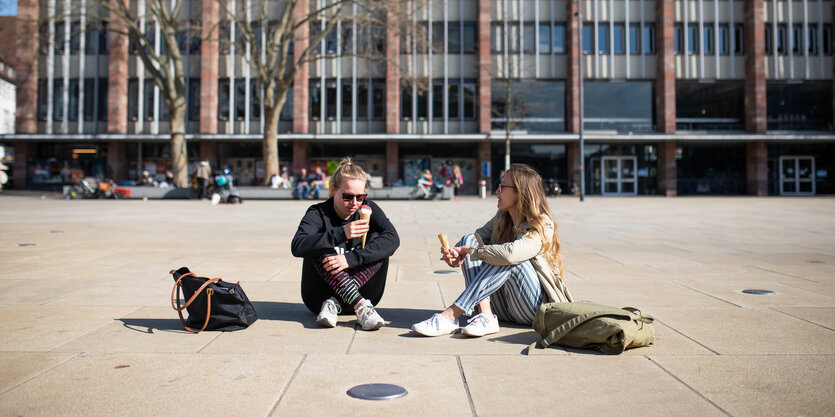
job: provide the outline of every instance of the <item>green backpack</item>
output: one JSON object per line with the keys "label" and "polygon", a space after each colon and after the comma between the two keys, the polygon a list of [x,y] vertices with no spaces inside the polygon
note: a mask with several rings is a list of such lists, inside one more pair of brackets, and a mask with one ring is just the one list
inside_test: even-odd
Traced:
{"label": "green backpack", "polygon": [[594,349],[607,354],[620,354],[627,348],[646,346],[653,343],[655,335],[652,317],[632,307],[618,308],[585,302],[554,302],[541,304],[533,324],[534,329],[543,339],[530,345],[528,353],[532,352],[535,347],[545,348],[552,344],[579,349]]}

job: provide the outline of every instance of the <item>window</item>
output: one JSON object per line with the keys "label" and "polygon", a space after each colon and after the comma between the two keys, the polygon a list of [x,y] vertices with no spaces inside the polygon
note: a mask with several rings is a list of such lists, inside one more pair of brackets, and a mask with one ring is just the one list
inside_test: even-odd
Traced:
{"label": "window", "polygon": [[593,26],[587,23],[583,25],[582,41],[583,39],[583,51],[585,54],[589,54],[593,53],[594,38],[593,37]]}
{"label": "window", "polygon": [[733,43],[733,53],[737,55],[742,55],[744,52],[744,32],[743,28],[744,28],[743,24],[734,24]]}
{"label": "window", "polygon": [[688,37],[687,41],[688,47],[687,45],[687,50],[689,54],[695,54],[699,52],[698,45],[699,45],[698,36],[698,24],[688,24],[687,35]]}
{"label": "window", "polygon": [[343,53],[350,54],[354,53],[354,46],[353,31],[354,22],[350,21],[342,21],[341,46],[341,50]]}
{"label": "window", "polygon": [[655,54],[656,50],[655,45],[656,40],[655,35],[655,28],[654,24],[645,24],[643,28],[643,53],[648,55]]}
{"label": "window", "polygon": [[[428,116],[428,87],[424,81],[415,87],[413,84],[404,84],[401,89],[401,118],[404,120],[411,120],[414,116],[418,120],[425,120]],[[416,108],[413,107],[413,102],[416,102]],[[416,95],[416,100],[414,99]]]}
{"label": "window", "polygon": [[130,121],[136,121],[138,118],[138,79],[134,78],[128,79],[128,117]]}
{"label": "window", "polygon": [[[259,81],[255,79],[250,79],[250,120],[257,121],[261,119],[261,85]],[[198,92],[199,90],[199,82],[198,84]],[[198,112],[198,120],[199,118],[199,110]],[[199,101],[199,95],[198,97],[198,103]]]}
{"label": "window", "polygon": [[801,24],[793,24],[791,33],[792,35],[791,40],[792,50],[792,54],[797,55],[803,55],[803,48],[802,44],[803,36],[803,28]]}
{"label": "window", "polygon": [[566,50],[565,45],[565,24],[555,24],[552,29],[552,49],[553,53],[558,54],[565,54]]}
{"label": "window", "polygon": [[776,50],[779,55],[783,55],[787,54],[787,45],[786,41],[787,33],[787,28],[786,24],[778,24],[777,27],[776,46]]}
{"label": "window", "polygon": [[511,129],[524,129],[537,132],[556,131],[564,131],[565,101],[564,82],[543,80],[518,80],[509,82],[502,80],[494,80],[491,84],[491,107],[493,111],[492,127],[496,129],[503,128],[510,124]]}
{"label": "window", "polygon": [[98,121],[107,121],[107,113],[108,82],[108,78],[99,78],[98,81]]}
{"label": "window", "polygon": [[609,27],[606,23],[598,26],[597,35],[597,48],[598,53],[604,54],[609,52]]}
{"label": "window", "polygon": [[[83,115],[83,119],[86,121],[90,121],[94,120],[95,93],[96,83],[96,79],[86,78],[84,85],[84,92]],[[40,102],[39,105],[39,119],[41,119],[40,114]],[[45,109],[44,111],[44,120],[45,118]],[[45,107],[45,101],[44,104]]]}
{"label": "window", "polygon": [[37,117],[39,121],[45,121],[47,117],[47,90],[46,79],[38,79],[37,113]]}
{"label": "window", "polygon": [[414,37],[414,45],[417,54],[428,54],[429,27],[427,22],[423,21],[417,23],[416,30]]}
{"label": "window", "polygon": [[818,51],[818,28],[817,24],[810,24],[808,27],[809,31],[808,32],[808,51],[809,55],[817,55]]}
{"label": "window", "polygon": [[79,79],[70,79],[69,82],[70,91],[69,92],[69,98],[68,119],[71,121],[78,121],[79,115]]}
{"label": "window", "polygon": [[81,35],[80,30],[80,22],[76,21],[72,22],[71,26],[70,49],[70,53],[74,55],[79,52],[80,44],[80,39]]}
{"label": "window", "polygon": [[63,79],[53,79],[53,109],[52,113],[54,121],[63,121],[63,110],[64,106],[63,97]]}
{"label": "window", "polygon": [[245,120],[246,104],[246,86],[244,78],[235,79],[234,87],[235,99],[234,97],[235,113],[235,120],[242,121],[240,120]]}
{"label": "window", "polygon": [[[146,22],[145,27],[144,36],[147,41],[147,45],[153,48],[155,44],[155,35],[154,22]],[[129,53],[133,55],[137,54],[139,50],[140,45],[137,45],[134,41],[133,37],[130,37],[129,44]]]}
{"label": "window", "polygon": [[433,54],[444,54],[444,27],[442,22],[436,21],[432,23],[432,48]]}
{"label": "window", "polygon": [[[156,89],[156,85],[153,79],[144,79],[144,103],[143,101],[144,108],[144,117],[146,121],[150,121],[154,120],[155,111],[154,100],[155,93]],[[228,98],[228,80],[225,92],[226,92]],[[227,103],[227,114],[228,112],[228,100]],[[222,120],[228,120],[228,115],[227,118]]]}
{"label": "window", "polygon": [[518,53],[520,46],[520,31],[519,22],[509,22],[507,25],[508,29],[508,33],[507,40],[509,52],[514,53]]}
{"label": "window", "polygon": [[551,45],[552,43],[550,38],[551,32],[551,27],[547,25],[540,24],[539,29],[539,54],[551,54]]}
{"label": "window", "polygon": [[322,90],[322,84],[320,79],[310,79],[309,95],[310,115],[311,120],[322,120],[322,100],[324,100],[325,110],[324,117],[328,120],[334,120],[337,114],[336,110],[337,104],[336,99],[337,87],[335,79],[329,79],[325,80],[325,84],[324,93]]}
{"label": "window", "polygon": [[469,121],[476,120],[477,116],[477,106],[478,104],[476,98],[476,82],[473,80],[465,80],[462,84],[463,106],[463,120]]}
{"label": "window", "polygon": [[460,85],[456,82],[449,82],[447,90],[448,100],[448,118],[451,120],[459,120],[459,91]]}
{"label": "window", "polygon": [[231,45],[230,41],[231,33],[231,26],[229,21],[221,21],[218,27],[218,35],[219,41],[218,45],[219,49],[219,54],[223,55],[227,55],[230,53]]}
{"label": "window", "polygon": [[[343,79],[342,84],[342,119],[351,119],[353,110],[352,81],[349,79]],[[357,101],[358,109],[362,108],[361,103],[362,98],[359,92],[363,90],[358,90]],[[360,116],[362,110],[358,110],[358,119]]]}
{"label": "window", "polygon": [[825,55],[832,55],[832,24],[824,24],[823,29],[823,39],[822,50]]}
{"label": "window", "polygon": [[449,54],[459,54],[461,50],[461,27],[460,22],[454,21],[449,21],[448,24],[448,41],[447,46]]}
{"label": "window", "polygon": [[534,54],[536,51],[536,41],[535,22],[524,22],[523,29],[523,43],[524,41],[523,49],[524,54]]}
{"label": "window", "polygon": [[674,24],[674,54],[681,54],[683,50],[683,43],[682,24]]}
{"label": "window", "polygon": [[293,88],[292,86],[287,89],[286,98],[284,104],[280,112],[279,119],[282,121],[293,121]]}
{"label": "window", "polygon": [[65,25],[63,21],[58,21],[54,23],[54,36],[53,40],[54,44],[54,50],[56,55],[63,55],[64,51],[64,39]]}
{"label": "window", "polygon": [[230,86],[230,80],[227,78],[220,78],[218,81],[218,116],[219,120],[224,121],[230,120],[230,96],[229,92]]}
{"label": "window", "polygon": [[476,38],[477,34],[476,27],[476,22],[463,22],[463,40],[461,53],[466,54],[474,54],[476,51],[476,44],[477,46]]}
{"label": "window", "polygon": [[406,85],[401,87],[401,119],[406,120],[411,120],[413,111],[412,104],[412,89],[410,85]]}
{"label": "window", "polygon": [[189,81],[188,104],[188,121],[200,121],[200,78],[190,78]]}
{"label": "window", "polygon": [[703,27],[703,52],[706,54],[714,54],[714,28],[712,24],[704,24]]}
{"label": "window", "polygon": [[719,24],[718,41],[718,51],[720,55],[728,55],[730,52],[730,33],[728,24]]}
{"label": "window", "polygon": [[636,55],[641,53],[640,24],[630,24],[629,29],[629,53]]}
{"label": "window", "polygon": [[773,54],[773,33],[771,24],[765,23],[765,53],[769,55]]}
{"label": "window", "polygon": [[372,120],[385,120],[385,104],[386,106],[385,97],[386,97],[385,90],[385,79],[376,79],[372,81]]}
{"label": "window", "polygon": [[436,79],[433,84],[432,91],[432,119],[437,120],[443,119],[444,108],[443,103],[444,98],[443,89],[443,79]]}
{"label": "window", "polygon": [[613,25],[613,52],[616,54],[625,54],[625,36],[626,38],[624,23],[618,23]]}

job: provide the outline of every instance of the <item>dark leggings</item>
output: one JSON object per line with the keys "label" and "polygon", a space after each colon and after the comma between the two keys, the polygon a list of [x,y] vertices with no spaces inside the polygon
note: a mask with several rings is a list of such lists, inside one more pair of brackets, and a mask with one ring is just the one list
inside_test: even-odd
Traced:
{"label": "dark leggings", "polygon": [[342,308],[342,314],[354,314],[353,305],[361,298],[365,298],[375,305],[379,303],[384,291],[388,265],[388,258],[369,264],[348,269],[337,274],[331,274],[322,268],[320,259],[312,258],[304,258],[302,275],[301,292],[303,301],[311,312],[318,314],[324,301],[329,298],[334,297],[339,300]]}

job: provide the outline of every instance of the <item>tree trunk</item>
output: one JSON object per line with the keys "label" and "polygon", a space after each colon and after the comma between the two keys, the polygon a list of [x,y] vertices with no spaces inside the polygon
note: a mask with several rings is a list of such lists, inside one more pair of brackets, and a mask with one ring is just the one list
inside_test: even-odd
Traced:
{"label": "tree trunk", "polygon": [[188,187],[189,176],[188,167],[188,157],[184,132],[185,130],[185,101],[181,100],[169,109],[171,132],[171,137],[170,141],[172,164],[172,172],[174,177],[174,181],[177,187],[182,188]]}
{"label": "tree trunk", "polygon": [[280,114],[280,108],[267,108],[265,105],[265,129],[262,141],[262,147],[265,169],[265,180],[268,181],[271,176],[275,174],[280,174],[279,169],[279,160],[277,138],[278,119]]}

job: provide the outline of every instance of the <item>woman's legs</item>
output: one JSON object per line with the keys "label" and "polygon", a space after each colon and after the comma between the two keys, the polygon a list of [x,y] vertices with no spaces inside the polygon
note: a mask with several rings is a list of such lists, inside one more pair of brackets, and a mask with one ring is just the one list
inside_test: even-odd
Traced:
{"label": "woman's legs", "polygon": [[342,301],[351,306],[356,306],[363,298],[360,293],[359,288],[366,284],[374,275],[379,269],[383,262],[382,260],[370,264],[362,265],[347,269],[334,274],[325,270],[321,262],[324,257],[333,256],[333,254],[327,254],[314,261],[314,266],[317,273]]}

